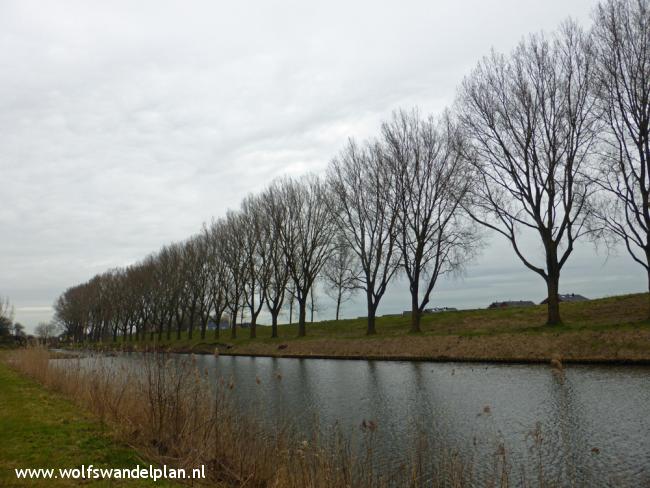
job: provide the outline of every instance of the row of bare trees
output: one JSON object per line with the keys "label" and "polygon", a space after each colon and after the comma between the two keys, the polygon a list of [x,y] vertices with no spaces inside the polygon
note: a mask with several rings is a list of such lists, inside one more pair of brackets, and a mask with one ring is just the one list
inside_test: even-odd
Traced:
{"label": "row of bare trees", "polygon": [[353,290],[363,290],[367,298],[368,334],[376,334],[375,321],[376,310],[392,278],[403,269],[408,279],[413,297],[413,331],[420,331],[420,317],[441,274],[458,271],[472,255],[478,241],[475,226],[460,206],[470,186],[469,167],[458,150],[458,136],[447,115],[439,119],[421,117],[417,111],[399,111],[382,128],[381,138],[360,144],[351,140],[331,165],[325,178],[311,175],[297,179],[285,178],[274,181],[262,193],[247,196],[237,211],[230,211],[187,241],[167,246],[158,253],[128,268],[111,270],[65,292],[56,303],[56,314],[72,338],[97,340],[110,336],[170,338],[185,331],[190,339],[198,330],[204,339],[210,320],[218,325],[224,313],[230,317],[231,337],[237,336],[237,320],[246,315],[251,338],[256,337],[258,317],[265,310],[271,317],[272,336],[277,337],[278,317],[288,302],[295,300],[298,311],[298,335],[306,335],[307,311],[316,279],[325,280],[337,296],[337,313],[344,296]]}
{"label": "row of bare trees", "polygon": [[[246,197],[237,211],[231,211],[185,242],[170,245],[136,265],[107,272],[65,292],[56,303],[56,316],[74,339],[107,337],[180,336],[184,329],[191,338],[198,328],[204,338],[208,322],[229,314],[232,336],[236,337],[238,317],[250,317],[250,337],[255,337],[258,318],[265,308],[271,317],[273,337],[277,336],[278,317],[288,302],[297,302],[299,336],[305,335],[307,310],[317,278],[329,283],[325,290],[335,299],[337,319],[341,304],[353,289],[363,292],[367,302],[367,334],[376,333],[375,314],[390,283],[398,274],[404,277],[411,293],[411,331],[420,331],[420,318],[441,276],[460,271],[481,249],[481,229],[488,229],[504,237],[523,264],[544,279],[548,292],[548,325],[560,323],[559,298],[560,276],[578,240],[586,236],[608,242],[622,241],[634,259],[647,270],[650,288],[650,19],[647,0],[606,0],[595,9],[593,27],[588,32],[569,20],[551,35],[530,35],[509,56],[494,52],[483,59],[463,81],[453,108],[438,117],[424,117],[416,110],[395,112],[376,138],[360,142],[351,139],[329,165],[326,175],[278,179],[259,194]],[[536,241],[544,252],[540,261],[538,250],[522,244]]]}

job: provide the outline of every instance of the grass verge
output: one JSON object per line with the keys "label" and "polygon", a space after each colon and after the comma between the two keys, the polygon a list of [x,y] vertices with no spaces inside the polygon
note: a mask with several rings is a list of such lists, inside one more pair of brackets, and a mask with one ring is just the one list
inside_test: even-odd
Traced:
{"label": "grass verge", "polygon": [[[108,468],[146,466],[134,450],[115,440],[101,423],[66,399],[45,389],[33,380],[23,377],[0,362],[0,486],[7,487],[37,486],[58,487],[78,486],[82,481],[73,479],[29,480],[17,480],[14,469],[19,468],[74,468],[82,465]],[[91,486],[178,486],[167,482],[154,483],[150,480],[110,481],[94,481]]]}

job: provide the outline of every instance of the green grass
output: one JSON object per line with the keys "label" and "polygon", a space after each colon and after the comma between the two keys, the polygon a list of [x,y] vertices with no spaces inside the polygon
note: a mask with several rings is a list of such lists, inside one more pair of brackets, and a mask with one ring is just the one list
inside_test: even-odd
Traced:
{"label": "green grass", "polygon": [[[463,337],[490,336],[502,334],[558,334],[585,331],[637,330],[641,329],[650,330],[648,315],[650,299],[647,293],[611,297],[583,302],[561,304],[562,325],[550,327],[544,325],[546,317],[546,306],[541,305],[525,308],[461,310],[424,315],[421,322],[422,336],[459,336]],[[277,344],[294,341],[307,341],[321,339],[348,340],[381,340],[385,338],[410,335],[410,318],[399,316],[377,317],[377,336],[366,336],[366,318],[361,318],[307,323],[307,338],[297,338],[297,325],[279,325],[279,338],[271,340],[271,327],[257,326],[257,339],[249,339],[249,330],[237,328],[237,339],[232,339],[229,330],[222,330],[219,340],[215,338],[214,331],[207,331],[205,340],[200,338],[200,330],[195,329],[191,340],[186,331],[182,332],[180,341],[176,339],[176,330],[172,331],[172,340],[166,340],[164,331],[162,341],[156,334],[153,342],[147,334],[146,340],[139,342],[188,347],[207,344],[226,343],[236,346],[243,346],[253,343]],[[118,337],[118,343],[129,342]]]}
{"label": "green grass", "polygon": [[[81,411],[69,401],[53,393],[49,392],[33,381],[24,378],[0,362],[0,487],[38,486],[59,487],[78,486],[82,481],[73,479],[41,480],[17,480],[14,468],[76,468],[82,465],[109,468],[117,467],[130,468],[150,465],[142,461],[134,450],[115,441],[102,425],[87,414]],[[87,480],[82,483],[94,486],[179,486],[165,481],[137,480],[115,480],[91,481]]]}
{"label": "green grass", "polygon": [[257,338],[250,339],[249,330],[237,328],[238,338],[232,339],[229,330],[221,331],[220,338],[215,338],[214,331],[208,331],[205,339],[200,339],[200,329],[195,329],[191,340],[185,331],[178,341],[174,330],[170,341],[164,332],[160,341],[157,334],[138,341],[119,338],[116,344],[110,339],[102,343],[76,344],[80,348],[117,349],[137,350],[166,349],[178,352],[213,353],[216,346],[220,353],[231,354],[310,357],[371,358],[412,358],[474,360],[524,360],[545,361],[552,356],[577,361],[637,361],[650,362],[650,296],[646,293],[610,297],[582,302],[562,303],[560,307],[563,325],[546,326],[547,308],[541,305],[523,308],[462,310],[423,315],[421,323],[422,333],[414,334],[410,332],[410,318],[399,316],[379,316],[376,323],[377,335],[366,336],[366,318],[307,323],[307,337],[297,338],[297,324],[279,326],[279,338],[271,339],[271,327],[257,326]]}

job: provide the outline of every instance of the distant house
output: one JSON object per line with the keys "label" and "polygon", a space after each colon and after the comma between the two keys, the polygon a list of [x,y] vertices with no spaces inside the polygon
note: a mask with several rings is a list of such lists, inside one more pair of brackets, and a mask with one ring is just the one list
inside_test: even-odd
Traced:
{"label": "distant house", "polygon": [[[581,295],[572,293],[570,294],[559,294],[558,297],[560,302],[577,302],[588,301],[589,299]],[[539,303],[542,304],[547,304],[548,302],[548,297],[541,302]]]}
{"label": "distant house", "polygon": [[[455,311],[458,309],[451,307],[435,307],[431,308],[428,308],[423,310],[422,314],[424,315],[443,312],[448,311]],[[409,311],[403,311],[402,314],[403,317],[410,317],[411,315],[411,310],[407,310]]]}
{"label": "distant house", "polygon": [[495,302],[491,303],[488,307],[490,309],[505,308],[528,307],[535,306],[534,302],[527,300],[520,300],[518,301],[509,301]]}
{"label": "distant house", "polygon": [[424,313],[437,313],[451,311],[457,311],[457,308],[453,307],[434,307],[432,308],[426,309],[425,308]]}

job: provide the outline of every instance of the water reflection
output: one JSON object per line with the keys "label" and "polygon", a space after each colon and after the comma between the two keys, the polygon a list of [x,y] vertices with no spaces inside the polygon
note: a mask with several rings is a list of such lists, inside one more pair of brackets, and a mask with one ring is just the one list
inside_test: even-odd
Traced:
{"label": "water reflection", "polygon": [[[272,422],[288,422],[307,438],[311,437],[315,422],[326,435],[337,425],[358,447],[363,420],[376,422],[375,441],[379,462],[388,466],[399,462],[414,449],[421,432],[434,453],[456,450],[466,459],[471,459],[479,482],[495,470],[500,444],[505,447],[512,472],[511,479],[537,479],[540,458],[546,470],[545,477],[580,486],[650,486],[650,368],[575,366],[558,373],[543,365],[504,365],[261,358],[222,356],[198,356],[194,358],[200,369],[209,371],[213,380],[234,381],[232,396],[241,410]],[[119,360],[138,363],[139,355],[127,355]],[[181,362],[188,357],[174,356]]]}

